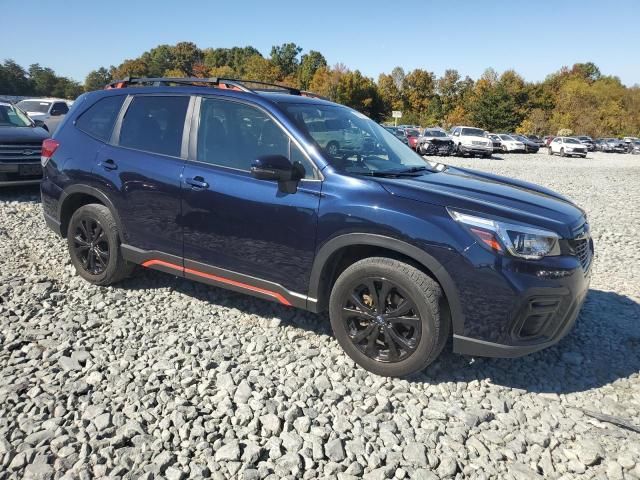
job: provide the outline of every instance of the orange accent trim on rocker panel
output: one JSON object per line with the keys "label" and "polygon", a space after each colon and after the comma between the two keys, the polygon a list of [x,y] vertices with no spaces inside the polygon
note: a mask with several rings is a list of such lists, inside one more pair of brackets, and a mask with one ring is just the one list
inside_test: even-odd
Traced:
{"label": "orange accent trim on rocker panel", "polygon": [[171,263],[156,259],[152,259],[142,263],[142,267],[152,267],[156,265],[171,268],[186,273],[188,273],[222,283],[231,285],[251,291],[264,294],[274,298],[284,305],[291,306],[291,303],[284,297],[280,294],[269,290],[236,281],[215,275],[188,268],[185,268]]}

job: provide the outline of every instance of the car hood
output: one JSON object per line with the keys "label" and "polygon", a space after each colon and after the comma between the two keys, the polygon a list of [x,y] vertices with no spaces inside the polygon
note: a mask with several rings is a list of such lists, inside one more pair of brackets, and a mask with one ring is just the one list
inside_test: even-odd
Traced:
{"label": "car hood", "polygon": [[453,140],[452,137],[448,136],[448,135],[443,137],[441,136],[432,136],[426,135],[428,136],[421,136],[422,139],[430,141],[451,141]]}
{"label": "car hood", "polygon": [[0,144],[9,142],[14,143],[23,142],[27,143],[40,142],[49,137],[49,134],[43,129],[39,127],[4,127],[0,127]]}
{"label": "car hood", "polygon": [[513,221],[525,223],[553,230],[565,238],[573,238],[575,230],[585,222],[585,212],[566,198],[546,188],[530,183],[469,169],[449,167],[442,171],[420,175],[415,177],[381,178],[376,179],[390,193],[397,196],[427,203],[503,218]]}

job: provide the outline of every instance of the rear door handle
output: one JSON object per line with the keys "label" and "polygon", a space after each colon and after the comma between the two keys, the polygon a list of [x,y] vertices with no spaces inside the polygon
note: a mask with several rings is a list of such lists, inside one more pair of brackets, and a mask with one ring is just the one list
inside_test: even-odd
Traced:
{"label": "rear door handle", "polygon": [[204,178],[200,176],[196,176],[196,177],[186,179],[185,182],[191,186],[193,190],[199,190],[206,189],[210,186],[209,185],[205,180]]}
{"label": "rear door handle", "polygon": [[114,170],[118,168],[117,165],[114,160],[110,159],[108,159],[102,162],[102,164],[103,168],[107,170]]}

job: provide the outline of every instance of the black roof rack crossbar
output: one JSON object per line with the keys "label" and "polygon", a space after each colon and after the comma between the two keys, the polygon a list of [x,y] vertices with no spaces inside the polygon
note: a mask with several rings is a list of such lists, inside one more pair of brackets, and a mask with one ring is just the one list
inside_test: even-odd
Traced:
{"label": "black roof rack crossbar", "polygon": [[[292,95],[301,95],[302,93],[299,89],[280,84],[251,80],[224,78],[215,77],[209,78],[187,77],[126,77],[122,79],[114,81],[108,84],[105,88],[124,88],[130,85],[140,85],[165,86],[173,84],[180,85],[188,85],[209,84],[213,86],[218,86],[223,85],[227,87],[233,87],[245,92],[264,91],[272,91],[275,89],[283,90]],[[263,87],[276,87],[274,88],[259,88],[251,89],[244,84],[254,84]]]}

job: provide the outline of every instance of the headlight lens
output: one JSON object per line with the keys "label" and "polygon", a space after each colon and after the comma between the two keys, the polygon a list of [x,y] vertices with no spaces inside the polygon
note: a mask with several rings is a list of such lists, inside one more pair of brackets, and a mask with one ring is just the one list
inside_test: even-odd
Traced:
{"label": "headlight lens", "polygon": [[512,224],[487,218],[472,215],[449,209],[448,210],[453,219],[462,225],[487,248],[493,251],[501,253],[507,252],[516,257],[532,260],[537,260],[547,256],[560,255],[560,250],[558,241],[560,237],[556,233],[551,231],[523,225]]}

